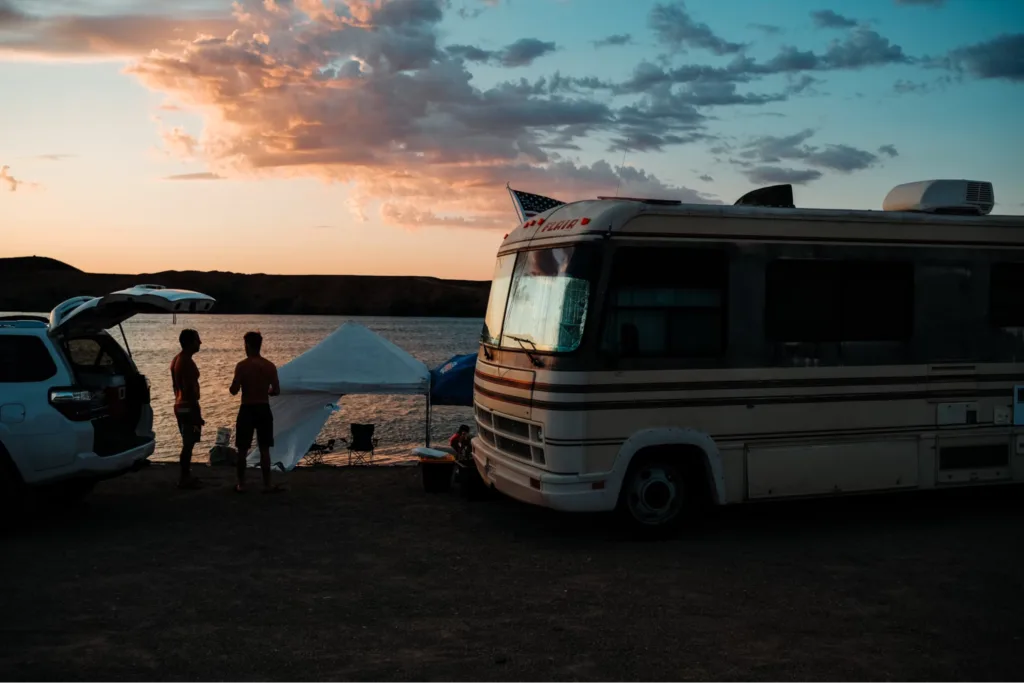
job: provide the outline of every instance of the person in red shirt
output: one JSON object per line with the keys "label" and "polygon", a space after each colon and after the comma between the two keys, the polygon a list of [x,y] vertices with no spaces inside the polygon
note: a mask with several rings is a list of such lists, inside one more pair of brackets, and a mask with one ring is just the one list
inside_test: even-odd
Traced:
{"label": "person in red shirt", "polygon": [[449,438],[449,445],[455,453],[458,458],[464,458],[468,456],[471,443],[470,428],[466,425],[460,425],[457,431]]}
{"label": "person in red shirt", "polygon": [[172,383],[174,394],[174,412],[182,442],[182,447],[179,459],[180,468],[179,489],[194,488],[199,487],[199,480],[191,476],[190,469],[194,446],[201,438],[201,429],[205,423],[202,417],[200,406],[199,370],[193,359],[194,355],[199,352],[202,343],[198,332],[193,329],[183,329],[179,335],[180,353],[175,356],[170,366]]}
{"label": "person in red shirt", "polygon": [[260,460],[265,494],[283,490],[278,486],[271,486],[270,448],[274,445],[273,415],[269,403],[269,397],[279,395],[280,391],[277,369],[273,363],[261,356],[262,337],[259,332],[252,331],[244,334],[244,343],[247,357],[236,365],[233,381],[229,389],[232,396],[241,392],[241,403],[236,423],[237,471],[236,491],[241,492],[245,490],[245,477],[246,459],[255,435],[260,454]]}

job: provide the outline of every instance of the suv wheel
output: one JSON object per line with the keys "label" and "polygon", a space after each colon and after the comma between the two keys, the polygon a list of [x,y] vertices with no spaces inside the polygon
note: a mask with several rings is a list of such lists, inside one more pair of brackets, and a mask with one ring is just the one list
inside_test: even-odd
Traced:
{"label": "suv wheel", "polygon": [[3,445],[0,443],[0,511],[12,510],[24,501],[26,488],[17,469]]}
{"label": "suv wheel", "polygon": [[55,502],[61,505],[73,505],[79,502],[89,494],[94,488],[96,483],[96,479],[84,478],[73,479],[55,484],[51,490]]}

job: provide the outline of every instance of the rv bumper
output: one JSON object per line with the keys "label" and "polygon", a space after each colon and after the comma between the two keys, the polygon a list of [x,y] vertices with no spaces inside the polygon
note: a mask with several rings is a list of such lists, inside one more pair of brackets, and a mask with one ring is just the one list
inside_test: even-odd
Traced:
{"label": "rv bumper", "polygon": [[578,512],[595,512],[612,510],[616,507],[618,490],[608,489],[610,474],[563,475],[546,472],[529,464],[499,453],[478,438],[473,440],[473,456],[475,464],[484,482],[510,497],[522,502],[563,511]]}

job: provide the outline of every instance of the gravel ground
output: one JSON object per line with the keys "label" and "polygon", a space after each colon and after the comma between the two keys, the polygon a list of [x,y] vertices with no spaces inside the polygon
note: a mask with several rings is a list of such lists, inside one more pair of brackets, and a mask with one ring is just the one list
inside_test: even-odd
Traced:
{"label": "gravel ground", "polygon": [[416,468],[306,469],[283,477],[291,490],[276,496],[230,493],[230,472],[197,468],[209,486],[193,493],[175,490],[173,467],[158,466],[101,484],[84,504],[64,512],[26,510],[0,541],[0,678],[26,680],[362,679],[367,680],[707,680],[1018,679],[1024,670],[1024,495],[1020,489],[745,506],[720,512],[686,535],[664,542],[634,542],[602,516],[571,516],[523,506],[503,498],[472,504],[452,494],[425,495]]}

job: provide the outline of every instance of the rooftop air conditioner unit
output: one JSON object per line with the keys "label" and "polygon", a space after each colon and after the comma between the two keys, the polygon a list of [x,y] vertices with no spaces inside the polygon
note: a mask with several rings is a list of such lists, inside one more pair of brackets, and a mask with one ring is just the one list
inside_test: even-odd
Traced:
{"label": "rooftop air conditioner unit", "polygon": [[988,215],[995,205],[993,185],[989,182],[962,180],[930,180],[903,184],[891,189],[883,203],[883,211],[901,211],[940,214],[973,215]]}

